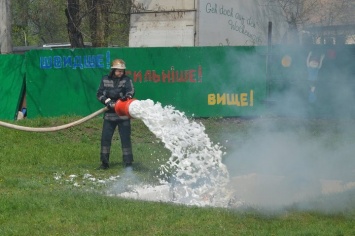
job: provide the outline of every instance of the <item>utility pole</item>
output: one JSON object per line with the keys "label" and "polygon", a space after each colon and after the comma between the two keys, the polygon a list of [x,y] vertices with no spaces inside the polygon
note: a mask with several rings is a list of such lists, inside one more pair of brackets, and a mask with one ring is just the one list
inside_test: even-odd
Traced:
{"label": "utility pole", "polygon": [[7,54],[12,53],[13,49],[12,49],[11,28],[11,12],[10,10],[11,0],[0,0],[0,43],[1,49],[0,47],[1,54]]}

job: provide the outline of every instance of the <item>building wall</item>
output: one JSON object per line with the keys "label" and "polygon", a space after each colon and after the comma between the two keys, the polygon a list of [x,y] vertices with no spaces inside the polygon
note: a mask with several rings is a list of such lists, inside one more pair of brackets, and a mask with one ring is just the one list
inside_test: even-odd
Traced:
{"label": "building wall", "polygon": [[142,4],[144,9],[142,9],[137,12],[132,12],[129,40],[129,47],[148,47],[171,46],[194,46],[195,21],[196,15],[196,0],[137,0],[136,3]]}
{"label": "building wall", "polygon": [[275,43],[280,43],[287,30],[287,25],[279,8],[265,5],[265,1],[261,0],[200,0],[199,5],[198,18],[199,22],[198,31],[198,45],[204,46],[223,45],[229,46],[250,45],[266,45],[268,40],[268,25],[269,21],[272,22],[272,41]]}
{"label": "building wall", "polygon": [[264,5],[262,0],[178,0],[174,1],[158,0],[137,0],[136,3],[141,3],[144,9],[133,13],[131,17],[131,24],[129,46],[134,47],[179,46],[225,46],[266,45],[268,37],[268,24],[270,20],[273,23],[272,38],[273,43],[280,43],[287,30],[288,27],[279,8]]}

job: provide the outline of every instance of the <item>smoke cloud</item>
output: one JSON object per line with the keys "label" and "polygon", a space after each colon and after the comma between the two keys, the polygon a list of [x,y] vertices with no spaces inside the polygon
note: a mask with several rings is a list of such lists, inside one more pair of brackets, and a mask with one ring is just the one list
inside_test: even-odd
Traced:
{"label": "smoke cloud", "polygon": [[[306,209],[337,212],[346,210],[350,203],[355,204],[353,199],[355,188],[355,159],[353,155],[355,148],[352,141],[355,137],[354,111],[353,104],[355,100],[354,91],[354,69],[344,62],[350,58],[347,52],[350,48],[324,48],[304,48],[296,50],[281,49],[273,54],[270,78],[274,86],[266,103],[267,107],[260,117],[247,122],[248,128],[244,135],[234,134],[226,135],[228,153],[225,158],[225,163],[229,170],[231,178],[231,187],[235,192],[235,197],[242,200],[251,206],[281,209],[285,207],[296,206],[302,209]],[[312,51],[316,53],[325,55],[322,67],[320,68],[316,85],[316,100],[309,100],[310,86],[307,80],[307,52]],[[286,55],[293,59],[282,65],[282,59]],[[246,73],[253,69],[245,65]]]}

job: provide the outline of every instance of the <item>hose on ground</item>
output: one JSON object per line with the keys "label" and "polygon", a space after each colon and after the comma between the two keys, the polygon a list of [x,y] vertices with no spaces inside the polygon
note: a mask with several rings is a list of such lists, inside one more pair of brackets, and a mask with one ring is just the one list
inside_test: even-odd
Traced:
{"label": "hose on ground", "polygon": [[109,109],[105,107],[83,118],[73,122],[64,125],[52,127],[28,127],[16,125],[0,121],[0,126],[3,126],[9,128],[23,131],[34,132],[52,132],[61,130],[69,128],[87,121],[91,119],[108,110]]}

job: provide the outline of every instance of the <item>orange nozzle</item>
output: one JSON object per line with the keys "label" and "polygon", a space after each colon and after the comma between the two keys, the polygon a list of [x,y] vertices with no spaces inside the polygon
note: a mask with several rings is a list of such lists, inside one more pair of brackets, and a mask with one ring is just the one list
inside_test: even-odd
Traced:
{"label": "orange nozzle", "polygon": [[129,113],[129,105],[136,99],[131,99],[124,101],[118,100],[115,105],[115,110],[116,114],[118,114],[120,116],[126,116],[131,117]]}

